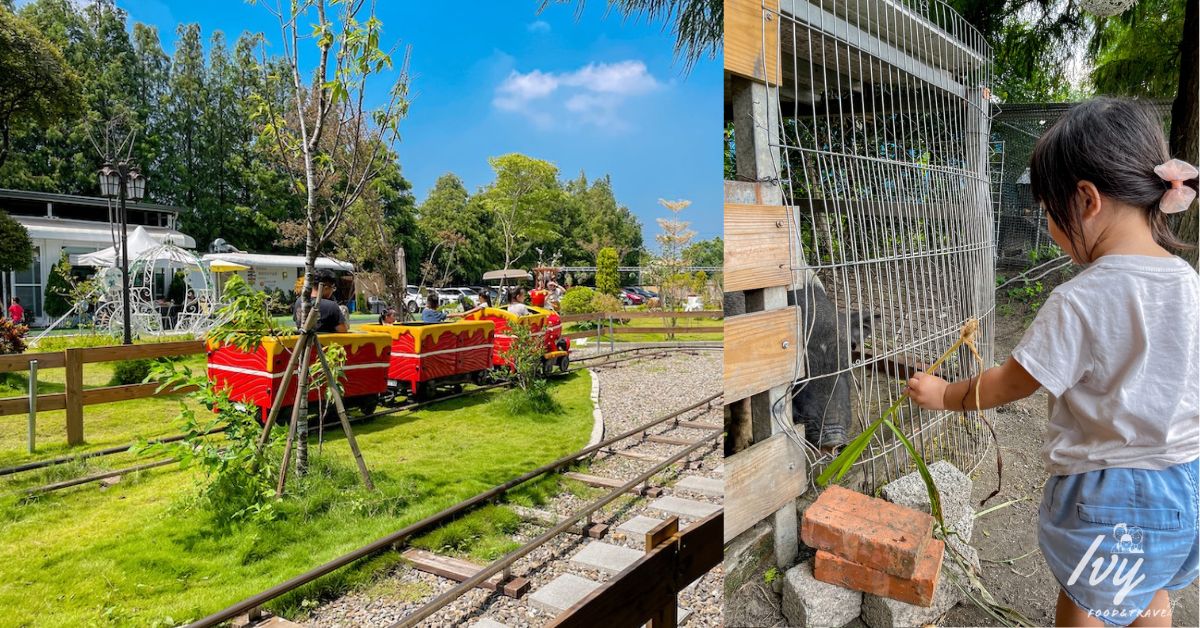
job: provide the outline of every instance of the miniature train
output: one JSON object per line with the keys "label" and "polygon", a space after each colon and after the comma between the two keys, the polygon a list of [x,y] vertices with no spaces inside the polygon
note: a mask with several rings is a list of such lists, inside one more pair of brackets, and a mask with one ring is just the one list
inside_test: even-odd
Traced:
{"label": "miniature train", "polygon": [[[366,324],[357,332],[320,334],[322,346],[341,345],[347,355],[343,370],[343,395],[347,408],[357,408],[365,414],[373,413],[379,402],[392,403],[402,399],[425,400],[436,396],[439,389],[468,382],[483,384],[495,369],[512,367],[504,357],[513,340],[512,325],[523,325],[543,341],[542,369],[547,376],[556,367],[565,373],[570,363],[570,341],[562,336],[561,320],[555,311],[530,306],[531,315],[519,317],[503,309],[485,308],[467,314],[462,320],[437,323],[406,322],[390,325]],[[299,335],[265,337],[254,352],[246,352],[236,346],[209,341],[207,349],[208,378],[218,386],[227,389],[232,400],[256,406],[264,423]],[[311,403],[322,397],[324,390],[312,389],[308,397]],[[294,378],[284,399],[295,399],[296,383]],[[290,411],[278,413],[285,421]]]}

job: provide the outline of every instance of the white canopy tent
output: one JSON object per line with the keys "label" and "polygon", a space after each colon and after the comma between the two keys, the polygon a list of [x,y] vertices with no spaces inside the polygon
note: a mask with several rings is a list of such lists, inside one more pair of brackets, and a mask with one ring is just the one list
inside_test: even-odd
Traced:
{"label": "white canopy tent", "polygon": [[[120,263],[120,243],[111,247],[90,253],[80,255],[71,260],[74,265],[98,267],[98,268],[113,267]],[[138,226],[128,238],[129,253],[128,258],[131,263],[143,253],[157,247],[163,246],[163,243],[151,236],[144,227]]]}

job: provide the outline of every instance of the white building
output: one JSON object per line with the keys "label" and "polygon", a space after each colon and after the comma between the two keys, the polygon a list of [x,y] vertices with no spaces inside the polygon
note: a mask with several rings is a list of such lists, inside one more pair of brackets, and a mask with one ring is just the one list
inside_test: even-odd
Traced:
{"label": "white building", "polygon": [[[218,260],[249,267],[245,270],[227,273],[218,281],[222,283],[228,280],[230,274],[237,274],[251,286],[259,290],[266,291],[282,290],[290,294],[294,290],[297,279],[303,276],[305,258],[301,255],[283,255],[234,252],[236,253],[217,253],[204,255],[202,259],[208,263]],[[354,271],[353,264],[326,257],[318,257],[315,263],[316,268],[333,270],[340,275]],[[338,290],[349,290],[351,286],[347,286]]]}
{"label": "white building", "polygon": [[[11,296],[17,296],[35,324],[47,323],[43,310],[44,292],[52,270],[64,251],[69,255],[79,255],[115,246],[119,238],[118,228],[112,219],[116,217],[115,202],[104,198],[0,189],[0,208],[25,227],[32,241],[34,252],[30,267],[22,271],[0,273],[0,292],[6,305]],[[196,245],[194,239],[176,230],[179,208],[151,203],[127,203],[129,234],[139,226],[144,226],[151,236],[160,241],[191,249]]]}

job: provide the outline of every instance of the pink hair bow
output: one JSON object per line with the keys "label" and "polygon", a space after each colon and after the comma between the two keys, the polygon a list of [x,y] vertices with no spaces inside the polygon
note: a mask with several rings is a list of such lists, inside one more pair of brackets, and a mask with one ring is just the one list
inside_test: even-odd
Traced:
{"label": "pink hair bow", "polygon": [[1155,173],[1161,178],[1171,184],[1171,188],[1164,193],[1160,202],[1160,210],[1166,213],[1175,213],[1185,211],[1196,197],[1197,192],[1190,187],[1183,185],[1184,181],[1197,178],[1200,174],[1197,168],[1186,162],[1178,159],[1171,159],[1165,163],[1154,167]]}

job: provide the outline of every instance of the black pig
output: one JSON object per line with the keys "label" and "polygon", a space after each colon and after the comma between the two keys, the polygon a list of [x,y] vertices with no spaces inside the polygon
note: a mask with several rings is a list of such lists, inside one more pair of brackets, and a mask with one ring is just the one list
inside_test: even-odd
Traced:
{"label": "black pig", "polygon": [[847,338],[851,352],[861,347],[864,334],[871,334],[876,315],[867,315],[858,311],[847,313],[837,311],[820,282],[815,280],[803,287],[789,293],[789,305],[798,305],[801,311],[798,337],[802,343],[807,338],[807,362],[804,378],[808,381],[797,383],[792,392],[793,421],[804,424],[806,439],[823,450],[831,452],[845,444],[852,419],[850,393],[851,375],[847,370],[851,357],[847,349]]}

